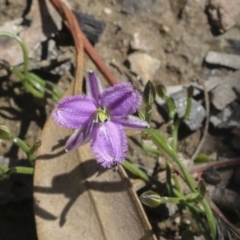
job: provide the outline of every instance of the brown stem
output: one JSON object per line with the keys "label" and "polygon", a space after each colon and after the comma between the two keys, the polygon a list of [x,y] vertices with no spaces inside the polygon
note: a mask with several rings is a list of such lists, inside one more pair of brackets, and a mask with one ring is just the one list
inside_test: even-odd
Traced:
{"label": "brown stem", "polygon": [[60,0],[51,0],[51,2],[58,11],[66,23],[66,24],[70,31],[73,37],[76,50],[76,67],[75,76],[76,80],[75,83],[75,87],[74,89],[79,93],[80,93],[82,89],[83,69],[84,56],[83,45],[83,41],[82,34],[79,28],[78,23],[72,11]]}
{"label": "brown stem", "polygon": [[194,166],[188,169],[190,173],[201,172],[205,171],[206,170],[213,167],[216,168],[221,168],[233,166],[238,165],[240,165],[240,158],[236,158],[232,159],[228,159],[221,161],[213,162],[205,164],[202,164],[198,166]]}
{"label": "brown stem", "polygon": [[78,23],[74,15],[70,9],[62,2],[59,0],[51,0],[52,3],[66,22],[68,27],[71,32],[73,36],[76,49],[77,53],[77,61],[76,74],[75,72],[76,79],[80,80],[75,82],[77,83],[81,83],[77,86],[75,87],[79,87],[82,83],[82,79],[83,57],[83,47],[89,56],[96,65],[100,71],[110,84],[113,85],[117,83],[118,82],[111,72],[110,72],[108,68],[104,62],[93,47],[79,27]]}
{"label": "brown stem", "polygon": [[118,82],[112,73],[111,73],[106,65],[102,59],[96,51],[88,40],[82,32],[84,48],[87,53],[92,60],[96,65],[100,71],[107,80],[109,83],[109,84],[113,85],[117,83],[119,83]]}

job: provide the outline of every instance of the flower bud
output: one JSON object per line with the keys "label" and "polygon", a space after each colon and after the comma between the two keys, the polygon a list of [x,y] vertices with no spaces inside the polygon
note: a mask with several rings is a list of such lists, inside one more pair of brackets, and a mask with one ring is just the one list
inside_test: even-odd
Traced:
{"label": "flower bud", "polygon": [[11,132],[7,126],[2,124],[0,124],[0,139],[5,139],[10,140],[14,137],[13,136]]}
{"label": "flower bud", "polygon": [[156,98],[156,91],[154,86],[150,80],[149,80],[145,86],[143,94],[143,99],[145,104],[148,105],[152,105],[154,102]]}
{"label": "flower bud", "polygon": [[165,99],[167,95],[167,92],[165,86],[161,84],[160,84],[156,86],[156,91],[159,96],[163,99]]}
{"label": "flower bud", "polygon": [[194,90],[193,86],[189,86],[191,87],[188,87],[187,92],[187,96],[190,98],[194,97],[193,96]]}
{"label": "flower bud", "polygon": [[155,192],[151,191],[147,191],[143,193],[140,197],[141,202],[150,207],[156,207],[160,205],[162,203],[160,195]]}

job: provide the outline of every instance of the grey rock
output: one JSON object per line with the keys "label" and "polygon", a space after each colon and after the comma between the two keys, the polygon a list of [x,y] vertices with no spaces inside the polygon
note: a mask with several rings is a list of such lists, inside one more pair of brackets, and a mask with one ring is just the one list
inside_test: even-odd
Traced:
{"label": "grey rock", "polygon": [[219,110],[222,110],[232,102],[237,99],[237,96],[233,89],[234,88],[238,91],[240,92],[240,71],[236,71],[236,72],[228,74],[227,76],[223,76],[222,79],[221,83],[212,90],[212,102],[215,107]]}
{"label": "grey rock", "polygon": [[210,64],[213,64],[227,67],[235,69],[240,69],[240,57],[239,55],[223,53],[213,51],[209,51],[206,56],[205,61]]}
{"label": "grey rock", "polygon": [[[204,119],[206,115],[206,113],[205,109],[199,102],[194,99],[192,99],[192,106],[188,120],[184,120],[184,123],[188,126],[191,131],[194,131],[198,129],[202,126],[202,122]],[[185,113],[187,104],[187,91],[185,90],[181,90],[183,91],[180,91],[171,95],[172,99],[173,98],[177,111],[179,117],[183,117]]]}
{"label": "grey rock", "polygon": [[224,129],[231,128],[236,128],[234,127],[240,128],[240,121],[239,123],[240,115],[240,106],[239,102],[235,101],[229,106],[225,108],[221,111],[215,114],[213,113],[211,117],[210,118],[210,122],[215,126],[213,127],[222,128],[226,128]]}

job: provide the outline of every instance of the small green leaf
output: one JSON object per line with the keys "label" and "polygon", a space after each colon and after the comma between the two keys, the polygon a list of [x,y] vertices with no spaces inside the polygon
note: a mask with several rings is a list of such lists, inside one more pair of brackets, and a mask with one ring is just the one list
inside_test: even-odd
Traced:
{"label": "small green leaf", "polygon": [[167,92],[165,86],[161,84],[160,84],[156,86],[156,92],[159,96],[160,97],[165,100],[166,96],[167,96]]}
{"label": "small green leaf", "polygon": [[165,97],[166,105],[167,103],[169,114],[168,112],[169,118],[170,120],[174,120],[176,113],[176,109],[173,99],[167,96]]}
{"label": "small green leaf", "polygon": [[13,136],[10,130],[6,125],[0,124],[0,139],[3,139],[10,140],[14,137]]}
{"label": "small green leaf", "polygon": [[197,188],[199,192],[202,196],[205,196],[207,192],[207,188],[205,182],[202,180],[200,180],[198,184]]}
{"label": "small green leaf", "polygon": [[28,174],[32,175],[34,173],[34,169],[30,167],[26,167],[16,166],[18,167],[14,167],[10,168],[10,173],[15,173],[24,174]]}
{"label": "small green leaf", "polygon": [[159,96],[164,100],[165,100],[168,108],[169,114],[168,112],[169,118],[170,120],[174,120],[176,112],[176,109],[173,99],[168,96],[167,97],[167,92],[165,86],[161,84],[160,84],[156,86],[156,91]]}
{"label": "small green leaf", "polygon": [[147,182],[150,182],[149,176],[144,172],[140,169],[132,164],[128,161],[124,161],[122,164],[124,167],[126,169],[132,173],[136,176],[142,179]]}
{"label": "small green leaf", "polygon": [[172,147],[169,142],[167,138],[158,131],[151,128],[146,130],[142,133],[151,136],[153,143],[166,153],[173,158],[177,158],[177,156],[175,152],[173,151]]}
{"label": "small green leaf", "polygon": [[188,119],[192,108],[192,100],[193,92],[194,90],[192,86],[190,86],[187,90],[187,104],[184,116],[183,115],[183,119]]}
{"label": "small green leaf", "polygon": [[184,197],[184,201],[189,202],[187,203],[191,202],[194,202],[199,196],[199,194],[197,193],[191,193],[189,194]]}
{"label": "small green leaf", "polygon": [[209,163],[211,161],[208,155],[202,153],[200,154],[195,158],[194,163],[194,164],[198,165],[196,164],[200,164]]}
{"label": "small green leaf", "polygon": [[183,191],[181,183],[177,175],[176,174],[172,174],[172,178],[174,185],[173,183],[173,187],[180,193],[183,194]]}

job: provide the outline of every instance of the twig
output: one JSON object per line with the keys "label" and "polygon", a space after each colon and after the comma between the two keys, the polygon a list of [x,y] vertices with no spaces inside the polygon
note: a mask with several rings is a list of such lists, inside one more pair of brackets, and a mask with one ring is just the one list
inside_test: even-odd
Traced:
{"label": "twig", "polygon": [[190,173],[202,172],[208,169],[213,167],[216,168],[221,168],[233,166],[238,165],[240,165],[240,158],[234,158],[232,159],[228,159],[220,161],[212,162],[204,164],[202,164],[198,166],[194,166],[188,169]]}
{"label": "twig", "polygon": [[76,66],[75,77],[77,81],[75,81],[75,88],[80,93],[82,89],[83,69],[84,55],[83,46],[83,42],[82,33],[79,28],[76,18],[71,10],[60,0],[51,0],[52,3],[65,21],[69,29],[72,34],[74,40],[76,51]]}
{"label": "twig", "polygon": [[240,229],[236,227],[230,222],[228,220],[223,214],[220,210],[215,204],[209,197],[206,197],[208,202],[210,205],[210,206],[214,213],[215,217],[221,219],[234,233],[238,236],[236,237],[240,237]]}
{"label": "twig", "polygon": [[133,76],[123,67],[120,65],[114,60],[113,59],[110,63],[110,65],[111,65],[117,69],[121,74],[125,74],[130,80],[132,82],[134,82]]}
{"label": "twig", "polygon": [[[232,158],[234,159],[229,159],[218,161],[208,163],[199,165],[197,166],[192,166],[188,168],[189,173],[193,174],[196,173],[201,173],[206,170],[213,167],[217,169],[220,168],[224,168],[232,166],[240,165],[240,158]],[[166,178],[166,174],[165,171],[157,174],[156,176],[158,180],[164,180]]]}
{"label": "twig", "polygon": [[111,73],[106,65],[102,59],[98,54],[91,44],[82,32],[84,48],[87,53],[92,60],[96,65],[100,71],[110,84],[113,85],[117,83],[119,83],[118,82],[112,73]]}
{"label": "twig", "polygon": [[192,161],[196,158],[199,153],[201,149],[203,144],[205,141],[208,131],[209,126],[210,112],[210,103],[208,94],[206,86],[204,80],[198,76],[197,79],[199,79],[199,80],[203,87],[204,95],[205,104],[206,112],[206,117],[205,124],[203,132],[202,138],[194,153],[191,158],[191,162]]}
{"label": "twig", "polygon": [[67,23],[67,25],[73,35],[74,40],[78,55],[77,60],[76,75],[75,73],[76,78],[80,81],[82,81],[83,55],[82,46],[85,50],[89,56],[96,65],[100,71],[110,84],[113,85],[117,83],[118,82],[114,76],[109,70],[105,63],[104,62],[93,47],[79,27],[78,23],[74,15],[70,9],[62,2],[59,0],[51,0],[52,3]]}

